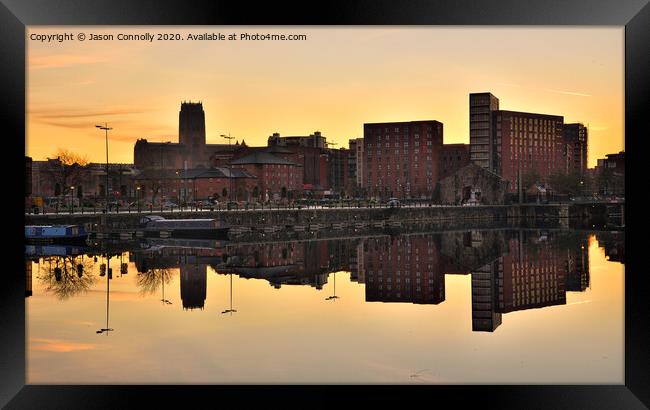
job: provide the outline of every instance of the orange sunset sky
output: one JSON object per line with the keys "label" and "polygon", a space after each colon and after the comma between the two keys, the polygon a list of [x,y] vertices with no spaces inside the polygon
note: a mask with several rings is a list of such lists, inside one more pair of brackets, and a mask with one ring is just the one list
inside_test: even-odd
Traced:
{"label": "orange sunset sky", "polygon": [[[589,167],[595,166],[597,159],[624,149],[624,27],[616,27],[374,27],[143,27],[31,27],[27,28],[27,121],[26,154],[37,160],[53,157],[58,148],[66,148],[86,156],[93,162],[105,162],[104,134],[94,126],[105,121],[114,129],[109,134],[110,162],[133,162],[133,145],[139,137],[154,141],[178,141],[178,114],[182,100],[202,101],[205,112],[207,143],[228,143],[218,135],[228,133],[250,145],[266,145],[267,137],[276,131],[283,135],[307,135],[319,129],[335,147],[347,147],[349,138],[363,137],[363,123],[436,119],[444,124],[444,143],[469,143],[468,93],[490,91],[500,99],[500,109],[562,115],[565,122],[581,122],[589,126]],[[89,41],[42,42],[30,40],[30,34],[67,33],[179,33],[184,39],[190,32],[307,34],[307,41]]]}

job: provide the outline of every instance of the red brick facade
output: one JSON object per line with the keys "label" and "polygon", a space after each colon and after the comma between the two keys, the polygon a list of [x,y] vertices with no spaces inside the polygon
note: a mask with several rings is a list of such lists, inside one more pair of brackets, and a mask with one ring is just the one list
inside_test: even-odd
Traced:
{"label": "red brick facade", "polygon": [[386,198],[390,197],[407,198],[424,198],[432,196],[435,185],[439,178],[439,157],[443,142],[443,124],[435,120],[387,123],[376,123],[364,124],[364,177],[363,186],[371,197]]}
{"label": "red brick facade", "polygon": [[548,177],[556,171],[566,171],[566,158],[564,154],[563,123],[563,117],[550,115],[507,111],[496,111],[494,120],[497,156],[497,167],[501,176],[510,182],[509,187],[510,192],[517,192],[519,184],[519,175],[521,174],[523,180],[527,174],[536,173],[540,176],[541,182],[548,182]]}
{"label": "red brick facade", "polygon": [[303,186],[302,181],[303,176],[302,169],[299,165],[268,153],[262,152],[256,152],[253,154],[230,162],[232,167],[244,169],[250,174],[257,178],[257,185],[260,201],[277,200],[285,198],[297,198],[301,196]]}

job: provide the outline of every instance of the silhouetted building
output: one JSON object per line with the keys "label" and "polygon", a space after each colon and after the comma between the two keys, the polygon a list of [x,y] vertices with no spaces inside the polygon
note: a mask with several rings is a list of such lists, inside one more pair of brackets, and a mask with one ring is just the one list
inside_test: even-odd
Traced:
{"label": "silhouetted building", "polygon": [[440,177],[439,156],[442,148],[443,136],[443,123],[433,120],[381,123],[364,123],[364,169],[363,174],[364,182],[363,186],[370,196],[384,198],[394,197],[403,198],[426,198],[432,196],[435,185]]}
{"label": "silhouetted building", "polygon": [[267,146],[279,146],[294,147],[298,146],[303,147],[319,148],[323,149],[327,148],[326,138],[322,136],[320,131],[315,131],[314,133],[308,136],[287,136],[281,137],[279,133],[275,133],[268,137]]}
{"label": "silhouetted building", "polygon": [[195,167],[204,162],[204,150],[206,143],[205,120],[205,114],[201,103],[182,102],[179,114],[179,144],[185,146],[188,150],[190,163],[187,165],[190,167]]}
{"label": "silhouetted building", "polygon": [[32,191],[32,158],[25,155],[25,197],[27,197],[31,195]]}
{"label": "silhouetted building", "polygon": [[570,291],[581,292],[585,290],[589,287],[590,280],[589,265],[589,256],[588,252],[589,244],[587,239],[578,240],[575,245],[566,249],[566,268],[567,272],[566,277],[566,291]]}
{"label": "silhouetted building", "polygon": [[338,193],[345,191],[348,179],[349,166],[348,162],[349,150],[344,148],[338,149],[330,149],[326,150],[328,157],[328,170],[329,172],[328,179],[331,190]]}
{"label": "silhouetted building", "polygon": [[625,176],[625,151],[622,151],[616,154],[607,154],[605,159],[597,159],[597,164],[596,168],[597,172],[601,171],[606,169],[617,175]]}
{"label": "silhouetted building", "polygon": [[624,233],[610,232],[602,233],[597,235],[598,246],[604,249],[605,255],[608,261],[615,262],[625,263],[625,242]]}
{"label": "silhouetted building", "polygon": [[185,309],[203,309],[204,307],[206,297],[207,277],[207,266],[204,264],[194,264],[189,263],[180,265],[180,277],[181,297],[184,310]]}
{"label": "silhouetted building", "polygon": [[564,124],[563,129],[563,137],[565,145],[566,167],[566,173],[575,173],[580,175],[584,175],[587,169],[588,161],[587,153],[588,141],[588,134],[587,129],[582,123],[574,123],[570,124]]}
{"label": "silhouetted building", "polygon": [[350,192],[355,192],[353,196],[358,196],[358,189],[362,187],[363,183],[363,171],[364,149],[363,138],[349,139],[349,155],[348,159],[349,167],[348,175],[350,188],[351,188]]}
{"label": "silhouetted building", "polygon": [[32,261],[28,259],[25,263],[26,281],[25,286],[26,284],[25,293],[25,297],[29,297],[32,296]]}
{"label": "silhouetted building", "polygon": [[625,195],[625,152],[622,151],[617,154],[607,154],[605,159],[597,159],[597,165],[595,168],[593,177],[595,181],[595,187],[600,194],[607,195]]}
{"label": "silhouetted building", "polygon": [[134,165],[138,170],[151,169],[172,169],[176,170],[225,165],[240,150],[246,147],[245,142],[232,144],[206,144],[205,115],[202,103],[182,102],[179,114],[179,126],[178,143],[169,142],[150,142],[145,138],[138,139],[134,147]]}

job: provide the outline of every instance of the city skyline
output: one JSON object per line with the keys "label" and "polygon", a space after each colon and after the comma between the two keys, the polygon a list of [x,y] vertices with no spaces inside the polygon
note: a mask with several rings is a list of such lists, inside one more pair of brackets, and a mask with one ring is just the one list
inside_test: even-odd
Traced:
{"label": "city skyline", "polygon": [[[109,135],[111,162],[133,162],[133,145],[139,137],[153,141],[178,141],[178,102],[185,100],[204,102],[207,143],[227,143],[219,135],[228,133],[250,145],[264,145],[273,131],[285,135],[307,135],[317,130],[338,147],[347,147],[348,139],[363,137],[363,123],[436,119],[444,124],[444,143],[469,143],[468,94],[474,92],[492,92],[503,100],[502,109],[564,116],[564,123],[581,122],[589,127],[589,168],[606,154],[623,150],[623,28],[348,28],[267,28],[219,27],[183,29],[166,27],[156,30],[182,33],[237,32],[307,33],[308,40],[299,42],[217,43],[195,42],[191,43],[71,42],[46,45],[28,40],[28,82],[26,154],[38,160],[53,156],[59,146],[87,156],[90,161],[104,162],[103,136],[93,126],[106,120],[113,129]],[[83,27],[81,32],[151,32],[157,28],[140,29]],[[70,31],[75,28],[29,27],[28,34]],[[548,64],[549,54],[560,60],[557,64]]]}

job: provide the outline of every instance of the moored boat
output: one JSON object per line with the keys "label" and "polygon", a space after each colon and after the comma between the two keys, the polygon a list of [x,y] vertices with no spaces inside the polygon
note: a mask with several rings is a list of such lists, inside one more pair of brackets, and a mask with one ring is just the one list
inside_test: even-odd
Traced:
{"label": "moored boat", "polygon": [[73,225],[49,225],[47,226],[25,226],[25,237],[28,243],[46,243],[69,244],[83,244],[88,236],[88,235],[83,226]]}
{"label": "moored boat", "polygon": [[140,221],[139,226],[144,232],[152,234],[159,234],[162,232],[168,232],[174,238],[204,238],[227,239],[229,227],[223,222],[216,219],[166,219],[160,216],[154,215],[144,216]]}

